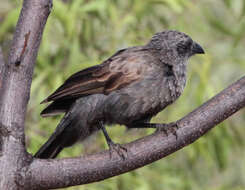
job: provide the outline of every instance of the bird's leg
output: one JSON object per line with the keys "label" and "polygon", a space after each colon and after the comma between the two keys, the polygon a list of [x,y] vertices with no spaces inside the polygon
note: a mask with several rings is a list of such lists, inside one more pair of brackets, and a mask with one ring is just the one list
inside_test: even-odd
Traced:
{"label": "bird's leg", "polygon": [[163,131],[168,137],[168,132],[170,131],[174,136],[175,134],[176,140],[177,138],[177,130],[179,127],[177,123],[178,122],[173,122],[166,124],[152,123],[138,122],[136,123],[132,123],[134,124],[127,126],[130,128],[154,128],[158,130],[156,131]]}
{"label": "bird's leg", "polygon": [[109,147],[110,155],[110,159],[112,156],[112,152],[114,151],[124,160],[127,156],[127,149],[121,145],[117,143],[114,143],[110,137],[109,136],[103,123],[101,121],[100,123],[100,128],[101,128],[106,140]]}

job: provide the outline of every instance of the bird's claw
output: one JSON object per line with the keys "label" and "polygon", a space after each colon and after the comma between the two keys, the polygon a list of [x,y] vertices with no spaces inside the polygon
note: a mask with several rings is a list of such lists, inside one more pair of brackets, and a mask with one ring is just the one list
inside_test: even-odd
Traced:
{"label": "bird's claw", "polygon": [[110,142],[109,146],[110,156],[110,160],[112,157],[113,151],[115,151],[119,157],[123,159],[124,161],[127,157],[127,148],[126,148],[121,145],[117,143]]}

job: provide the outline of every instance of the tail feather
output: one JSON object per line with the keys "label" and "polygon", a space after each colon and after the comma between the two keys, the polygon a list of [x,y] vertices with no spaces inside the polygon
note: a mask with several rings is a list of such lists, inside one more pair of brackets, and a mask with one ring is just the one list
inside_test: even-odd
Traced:
{"label": "tail feather", "polygon": [[34,156],[34,157],[44,159],[51,158],[55,158],[58,154],[64,147],[64,136],[66,132],[65,130],[69,124],[69,119],[67,119],[67,118],[69,114],[66,114],[58,125],[55,131],[44,145],[42,145],[42,146]]}
{"label": "tail feather", "polygon": [[[51,158],[55,158],[60,152],[63,148],[71,146],[82,136],[83,138],[84,139],[90,135],[89,131],[89,127],[86,128],[81,126],[86,126],[80,122],[84,120],[78,119],[80,118],[79,114],[75,113],[71,111],[70,111],[63,117],[61,121],[58,125],[55,131],[48,140],[38,151],[34,156],[34,157],[44,159]],[[81,129],[83,129],[83,133],[81,135]],[[75,110],[78,112],[79,113],[79,110]]]}
{"label": "tail feather", "polygon": [[[62,102],[51,103],[50,107],[48,106],[46,111],[41,113],[46,114],[51,114],[57,111],[63,111],[63,108],[67,108],[69,109],[61,120],[57,127],[55,131],[48,140],[38,151],[33,157],[45,159],[50,158],[55,158],[63,148],[71,146],[79,140],[85,140],[89,136],[95,132],[99,130],[99,126],[94,122],[98,120],[96,117],[90,117],[102,113],[98,113],[97,108],[103,102],[104,96],[99,96],[96,98],[85,97],[81,99],[78,99],[76,103],[70,105],[69,103],[62,106]],[[93,125],[88,124],[93,122]],[[97,116],[98,117],[101,115]]]}
{"label": "tail feather", "polygon": [[60,136],[62,134],[58,134],[58,136],[55,132],[48,140],[38,151],[34,156],[34,157],[42,159],[55,158],[63,148],[61,142],[62,142]]}
{"label": "tail feather", "polygon": [[58,100],[51,103],[41,112],[41,116],[43,117],[47,117],[57,115],[62,113],[67,112],[74,102],[76,100],[72,99],[66,99],[64,100]]}

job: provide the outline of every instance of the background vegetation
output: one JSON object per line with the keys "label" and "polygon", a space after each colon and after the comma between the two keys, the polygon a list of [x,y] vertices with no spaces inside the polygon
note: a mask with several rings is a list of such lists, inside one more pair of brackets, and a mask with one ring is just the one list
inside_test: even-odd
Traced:
{"label": "background vegetation", "polygon": [[[42,119],[39,114],[45,106],[39,104],[42,100],[59,86],[71,74],[86,67],[100,63],[119,49],[130,46],[141,45],[147,42],[154,33],[160,31],[168,29],[175,29],[185,32],[202,45],[206,52],[206,56],[197,56],[191,59],[189,67],[187,87],[179,100],[154,118],[154,122],[167,122],[177,120],[200,105],[215,94],[240,77],[245,74],[245,2],[241,0],[188,0],[62,0],[55,0],[52,12],[46,26],[35,70],[26,122],[26,137],[29,152],[34,153],[45,142],[56,126],[60,117]],[[123,190],[157,190],[161,189],[172,190],[240,190],[245,189],[245,140],[245,114],[243,110],[210,132],[195,143],[168,157],[150,165],[132,172],[97,183],[69,188],[73,190],[78,189],[84,190],[88,189]],[[6,59],[10,45],[22,2],[18,0],[1,0],[0,7],[0,42]],[[99,151],[107,147],[103,136],[99,133],[85,142],[62,152],[59,157],[70,157]],[[135,130],[125,131],[124,127],[118,127],[108,129],[115,142],[125,143],[153,132],[152,130]]]}

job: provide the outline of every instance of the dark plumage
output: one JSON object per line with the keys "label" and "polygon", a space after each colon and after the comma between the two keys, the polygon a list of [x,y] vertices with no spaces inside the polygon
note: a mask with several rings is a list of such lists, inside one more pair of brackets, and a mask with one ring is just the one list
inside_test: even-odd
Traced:
{"label": "dark plumage", "polygon": [[65,147],[70,146],[75,143],[78,139],[84,139],[98,129],[102,128],[111,149],[115,146],[105,131],[104,124],[120,124],[129,127],[146,126],[152,117],[176,100],[181,94],[184,88],[186,81],[186,68],[188,58],[197,53],[204,53],[203,49],[186,34],[176,31],[164,31],[153,36],[149,43],[143,46],[133,47],[121,50],[99,65],[88,68],[74,74],[69,78],[52,94],[41,103],[52,102],[41,113],[42,116],[50,116],[65,112],[65,115],[48,141],[40,149],[35,156],[39,158],[53,158]]}

